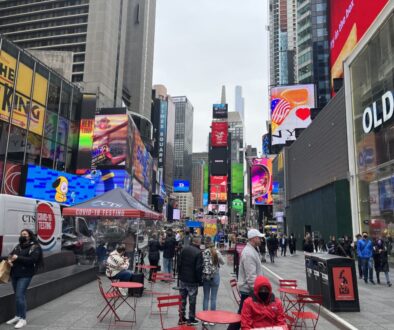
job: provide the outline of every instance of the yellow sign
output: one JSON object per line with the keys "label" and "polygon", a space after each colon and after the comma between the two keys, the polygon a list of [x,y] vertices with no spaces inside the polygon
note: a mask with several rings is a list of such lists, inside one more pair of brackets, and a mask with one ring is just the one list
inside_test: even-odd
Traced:
{"label": "yellow sign", "polygon": [[16,59],[2,50],[0,53],[0,120],[8,122],[10,118],[11,111],[12,109],[12,124],[22,128],[27,129],[28,123],[28,118],[30,118],[29,131],[41,135],[43,130],[44,122],[46,98],[48,85],[48,80],[36,73],[33,94],[33,102],[30,102],[30,98],[33,78],[33,71],[23,63],[19,64],[15,96],[14,95],[14,86],[16,77],[15,73],[16,67]]}
{"label": "yellow sign", "polygon": [[204,223],[204,235],[207,235],[213,237],[216,235],[217,231],[217,225],[215,224],[208,223]]}

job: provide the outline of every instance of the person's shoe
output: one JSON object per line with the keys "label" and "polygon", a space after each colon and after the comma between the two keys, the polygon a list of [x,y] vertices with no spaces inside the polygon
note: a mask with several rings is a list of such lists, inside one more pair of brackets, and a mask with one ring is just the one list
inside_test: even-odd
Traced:
{"label": "person's shoe", "polygon": [[18,323],[16,324],[14,328],[17,329],[19,329],[27,325],[27,323],[25,319],[19,319]]}
{"label": "person's shoe", "polygon": [[391,282],[387,283],[388,287],[391,287],[393,285],[390,283]]}
{"label": "person's shoe", "polygon": [[197,325],[200,323],[195,319],[190,319],[187,321],[187,325],[191,326],[195,325]]}
{"label": "person's shoe", "polygon": [[377,279],[377,284],[381,284],[380,281],[380,279]]}
{"label": "person's shoe", "polygon": [[16,324],[20,319],[20,317],[16,316],[5,323],[8,325]]}
{"label": "person's shoe", "polygon": [[364,280],[365,284],[368,284],[368,281],[366,280]]}
{"label": "person's shoe", "polygon": [[214,326],[216,324],[211,322],[210,321],[209,325]]}
{"label": "person's shoe", "polygon": [[369,282],[374,285],[375,285],[375,282],[372,280],[369,281]]}
{"label": "person's shoe", "polygon": [[209,323],[204,321],[203,323],[202,321],[202,325],[205,326],[209,325]]}
{"label": "person's shoe", "polygon": [[183,325],[187,324],[187,321],[189,320],[182,318],[180,318],[178,322],[178,325]]}

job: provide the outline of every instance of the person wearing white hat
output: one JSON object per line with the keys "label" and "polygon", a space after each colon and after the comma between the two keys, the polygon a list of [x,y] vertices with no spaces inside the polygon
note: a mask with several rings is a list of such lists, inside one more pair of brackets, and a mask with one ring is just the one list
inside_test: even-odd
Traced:
{"label": "person wearing white hat", "polygon": [[[259,252],[257,250],[261,243],[261,239],[263,235],[259,230],[252,228],[247,233],[248,242],[242,252],[239,264],[239,276],[238,283],[241,296],[241,299],[239,307],[238,314],[241,314],[243,303],[253,292],[255,280],[258,275],[263,275]],[[240,329],[241,324],[239,323],[229,325],[228,330],[236,330]]]}

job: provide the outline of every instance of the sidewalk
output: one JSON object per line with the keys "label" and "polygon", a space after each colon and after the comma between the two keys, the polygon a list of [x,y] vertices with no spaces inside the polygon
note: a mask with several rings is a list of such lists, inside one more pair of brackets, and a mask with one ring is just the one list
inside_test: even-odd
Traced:
{"label": "sidewalk", "polygon": [[[394,329],[394,304],[393,300],[394,296],[394,291],[393,287],[389,288],[385,283],[384,275],[380,277],[383,284],[379,285],[365,284],[363,280],[358,280],[358,287],[361,312],[334,313],[338,316],[349,323],[354,327],[361,330],[374,329],[374,330],[383,329]],[[272,282],[278,282],[278,276],[285,279],[296,279],[301,287],[306,288],[306,281],[304,257],[304,253],[297,251],[297,255],[293,256],[279,257],[275,259],[275,263],[271,264],[268,257],[268,262],[263,264],[265,275],[269,277]],[[376,278],[374,273],[374,278],[376,283]]]}
{"label": "sidewalk", "polygon": [[[82,329],[108,329],[109,321],[108,317],[101,323],[98,322],[96,316],[104,306],[102,298],[99,293],[96,280],[57,299],[28,312],[27,317],[28,324],[26,329],[45,329],[62,330],[71,329],[75,330]],[[149,295],[145,294],[141,298],[137,298],[137,323],[132,329],[157,330],[161,329],[159,315],[150,315],[150,307],[151,299]],[[238,308],[234,301],[229,281],[234,276],[231,274],[232,268],[226,265],[221,268],[221,282],[218,295],[217,305],[217,309],[236,311]],[[282,258],[278,260],[278,264],[271,268],[276,272],[282,268],[284,273],[288,272],[291,267],[289,263],[285,264],[281,260],[292,260],[296,264],[303,260],[300,256],[295,258]],[[175,308],[169,311],[167,319],[169,326],[175,326],[178,320],[178,316]],[[320,317],[318,328],[327,330],[338,329],[322,317]],[[200,287],[197,302],[197,311],[202,310],[202,289]],[[166,292],[166,285],[163,283],[158,283],[154,291]],[[112,323],[112,328],[123,329],[131,326],[125,323],[117,323],[116,328]],[[125,307],[120,309],[120,318],[126,318],[128,311]],[[224,325],[209,326],[210,329],[219,330],[223,330],[228,327]],[[5,324],[0,324],[0,330],[13,329],[13,327]],[[104,285],[107,289],[110,286],[109,281],[103,277]],[[278,285],[276,279],[273,284],[274,292],[277,292]],[[268,271],[264,271],[265,276],[270,275]],[[292,271],[291,277],[295,277],[296,273]],[[297,271],[301,278],[304,273]],[[179,291],[172,291],[174,295]],[[146,281],[144,286],[149,287]],[[357,313],[359,317],[362,314]],[[197,329],[202,328],[199,325]]]}

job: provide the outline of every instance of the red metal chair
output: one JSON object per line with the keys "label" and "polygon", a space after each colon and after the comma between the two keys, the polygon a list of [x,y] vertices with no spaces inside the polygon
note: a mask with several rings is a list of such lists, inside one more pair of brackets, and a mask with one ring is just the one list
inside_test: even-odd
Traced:
{"label": "red metal chair", "polygon": [[180,295],[171,295],[173,296],[169,296],[157,297],[158,303],[158,308],[160,312],[159,315],[160,315],[161,327],[162,330],[196,330],[195,326],[180,325],[173,327],[165,327],[163,317],[163,313],[161,312],[162,308],[165,308],[178,306],[179,315],[179,319],[181,319],[181,308],[182,304],[181,297]]}
{"label": "red metal chair", "polygon": [[[310,328],[316,329],[318,321],[320,316],[320,312],[322,303],[322,295],[299,295],[297,300],[298,306],[295,311],[291,311],[291,316],[287,315],[287,319],[289,322],[292,317],[294,319],[290,324],[292,328],[307,328],[307,321],[311,321],[313,327],[308,327]],[[305,311],[305,307],[313,306],[317,308],[317,312]]]}
{"label": "red metal chair", "polygon": [[283,280],[279,280],[279,286],[282,287],[288,287],[297,288],[297,280],[293,280],[281,279]]}
{"label": "red metal chair", "polygon": [[233,295],[235,301],[238,305],[238,306],[240,305],[241,297],[239,289],[237,284],[237,280],[235,279],[231,279],[230,282],[231,287]]}
{"label": "red metal chair", "polygon": [[[171,289],[171,284],[173,280],[172,273],[167,273],[156,272],[152,273],[152,276],[150,284],[150,290],[145,291],[146,293],[151,295],[151,304],[150,308],[151,310],[151,314],[155,313],[153,310],[154,301],[153,297],[156,296],[166,296],[170,295]],[[167,292],[163,292],[155,291],[154,287],[157,282],[160,281],[165,281],[168,287],[168,288]]]}
{"label": "red metal chair", "polygon": [[[98,284],[100,293],[103,298],[105,302],[105,306],[97,316],[100,320],[101,323],[105,317],[111,310],[115,317],[115,320],[120,320],[120,318],[116,311],[116,307],[115,304],[117,299],[121,297],[121,293],[117,290],[112,290],[111,288],[106,292],[104,291],[101,279],[100,277],[97,277]],[[105,311],[105,314],[100,318],[100,317]]]}

